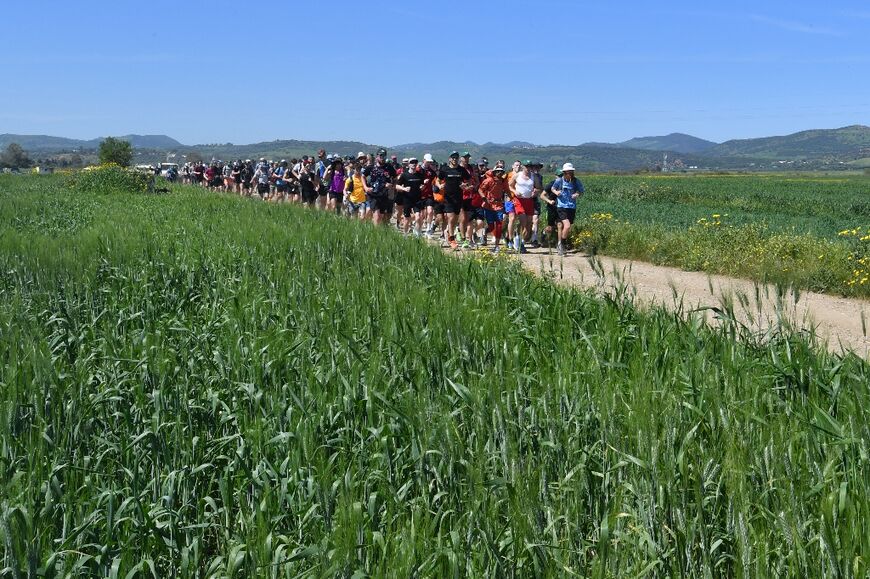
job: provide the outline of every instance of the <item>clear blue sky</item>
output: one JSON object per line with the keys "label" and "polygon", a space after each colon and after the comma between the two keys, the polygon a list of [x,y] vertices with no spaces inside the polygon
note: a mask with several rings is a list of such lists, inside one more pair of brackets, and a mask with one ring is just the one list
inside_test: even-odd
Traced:
{"label": "clear blue sky", "polygon": [[61,1],[8,1],[3,8],[0,60],[4,80],[0,85],[0,133],[45,134],[77,138],[130,134],[167,134],[186,144],[229,142],[239,144],[278,139],[353,140],[389,145],[440,140],[529,141],[538,144],[575,144],[681,132],[716,141],[791,133],[801,130],[870,123],[870,2],[853,0],[834,2],[787,1],[707,3],[672,0],[668,2],[579,2],[552,0],[445,3],[410,0],[379,2],[261,2]]}

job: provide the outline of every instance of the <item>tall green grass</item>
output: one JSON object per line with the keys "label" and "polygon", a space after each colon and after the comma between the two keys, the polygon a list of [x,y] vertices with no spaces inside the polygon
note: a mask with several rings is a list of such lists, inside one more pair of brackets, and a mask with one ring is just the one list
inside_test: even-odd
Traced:
{"label": "tall green grass", "polygon": [[[803,289],[850,296],[870,297],[870,235],[843,239],[839,232],[860,228],[865,232],[870,224],[870,180],[863,176],[707,175],[611,176],[593,175],[582,178],[588,191],[580,202],[574,240],[576,246],[588,251],[696,270],[748,278],[763,282],[790,285]],[[611,215],[613,220],[596,220],[595,215]]]}
{"label": "tall green grass", "polygon": [[294,207],[260,204],[177,186],[169,195],[100,194],[70,191],[57,179],[2,179],[0,188],[0,574],[6,576],[427,576],[866,576],[870,543],[867,364],[851,355],[831,356],[789,332],[754,337],[733,323],[711,330],[697,318],[658,310],[640,313],[620,294],[603,300],[526,275],[510,264],[481,265],[379,229]]}

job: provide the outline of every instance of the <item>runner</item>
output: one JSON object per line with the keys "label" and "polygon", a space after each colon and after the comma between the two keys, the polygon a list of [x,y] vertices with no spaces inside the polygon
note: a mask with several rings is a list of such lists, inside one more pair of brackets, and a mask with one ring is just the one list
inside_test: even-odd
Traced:
{"label": "runner", "polygon": [[525,242],[530,236],[531,217],[534,211],[535,181],[531,174],[531,160],[525,160],[522,164],[521,170],[513,176],[509,184],[513,199],[514,211],[517,215],[520,223],[520,233],[514,233],[514,249],[521,253],[526,253]]}
{"label": "runner", "polygon": [[470,153],[466,151],[460,156],[460,167],[466,170],[468,177],[463,179],[462,200],[462,205],[460,213],[459,224],[461,243],[462,248],[466,249],[476,247],[473,231],[472,216],[475,212],[476,208],[473,202],[479,182],[477,178],[477,170],[469,163]]}
{"label": "runner", "polygon": [[344,160],[340,157],[333,157],[330,166],[327,170],[324,181],[325,188],[328,189],[328,209],[339,215],[341,212],[341,205],[344,193],[345,181],[347,176],[344,167]]}
{"label": "runner", "polygon": [[516,224],[516,216],[514,195],[512,190],[510,184],[516,174],[520,172],[522,168],[522,164],[518,159],[512,163],[512,168],[507,174],[505,179],[509,189],[509,198],[505,204],[505,212],[508,218],[508,222],[506,246],[510,249],[514,249],[513,241]]}
{"label": "runner", "polygon": [[[546,240],[547,246],[553,248],[552,238],[554,235],[558,242],[559,237],[558,230],[561,225],[558,221],[557,216],[557,212],[555,202],[555,195],[552,190],[555,179],[544,186],[542,191],[541,198],[546,204],[547,218],[547,223],[543,236]],[[556,173],[556,177],[561,177],[563,173],[560,168]]]}
{"label": "runner", "polygon": [[504,167],[496,165],[494,169],[488,172],[480,186],[479,191],[483,199],[483,209],[486,221],[493,232],[495,238],[493,252],[498,253],[501,238],[504,215],[504,198],[508,190],[507,185],[503,177]]}
{"label": "runner", "polygon": [[[443,196],[441,196],[441,203],[436,202],[435,197],[435,190],[438,171],[438,167],[430,153],[425,153],[423,159],[423,169],[425,177],[423,187],[421,191],[421,196],[424,201],[424,216],[425,234],[429,237],[433,236],[436,222],[436,218],[440,220],[443,215]],[[440,206],[440,215],[435,213]]]}
{"label": "runner", "polygon": [[418,168],[418,160],[411,157],[408,161],[408,169],[403,171],[399,177],[396,187],[398,196],[399,192],[404,194],[403,219],[403,233],[407,235],[410,229],[412,211],[414,215],[415,226],[414,233],[417,237],[422,236],[422,227],[424,203],[422,199],[422,189],[426,176],[423,170]]}
{"label": "runner", "polygon": [[350,176],[346,179],[345,188],[345,197],[348,215],[352,218],[356,216],[361,220],[365,219],[366,215],[366,205],[365,180],[359,163],[353,163]]}
{"label": "runner", "polygon": [[320,181],[312,160],[308,156],[304,156],[297,175],[300,185],[301,201],[311,207],[315,207],[318,199],[318,194],[317,190]]}
{"label": "runner", "polygon": [[446,217],[446,224],[445,231],[448,244],[457,251],[459,247],[454,236],[457,223],[457,216],[461,213],[463,200],[463,191],[467,186],[465,182],[471,178],[467,170],[459,165],[459,153],[454,151],[450,154],[448,163],[439,170],[438,176],[442,183],[444,198],[444,210]]}
{"label": "runner", "polygon": [[395,168],[390,164],[386,164],[386,151],[382,149],[376,154],[374,165],[369,165],[364,169],[363,174],[369,182],[365,187],[365,191],[368,196],[369,208],[373,216],[373,221],[376,225],[388,221],[392,211],[392,202],[389,197],[391,186],[396,174]]}
{"label": "runner", "polygon": [[535,183],[535,191],[533,199],[533,214],[531,224],[531,236],[530,245],[533,247],[539,247],[539,219],[541,211],[541,206],[539,198],[540,194],[543,189],[543,177],[540,172],[543,167],[543,163],[538,162],[534,162],[530,171]]}
{"label": "runner", "polygon": [[233,163],[231,172],[232,184],[232,191],[237,194],[241,195],[242,190],[241,187],[241,163],[239,159]]}
{"label": "runner", "polygon": [[558,219],[561,223],[561,228],[559,232],[559,242],[557,247],[559,255],[564,256],[566,252],[566,241],[569,237],[570,229],[575,219],[577,199],[584,193],[584,188],[581,182],[575,176],[574,166],[570,163],[565,163],[562,168],[563,175],[554,182],[552,189],[556,196],[556,203]]}

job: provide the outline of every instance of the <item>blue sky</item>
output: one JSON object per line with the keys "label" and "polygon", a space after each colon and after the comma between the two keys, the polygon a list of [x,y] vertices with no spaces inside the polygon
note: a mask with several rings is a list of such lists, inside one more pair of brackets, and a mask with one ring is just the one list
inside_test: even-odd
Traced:
{"label": "blue sky", "polygon": [[575,144],[681,132],[716,141],[791,133],[801,130],[870,123],[870,2],[746,1],[707,4],[680,0],[665,2],[577,2],[550,0],[459,3],[403,2],[228,2],[42,1],[11,1],[3,9],[0,61],[5,81],[0,85],[0,133],[44,134],[80,138],[128,134],[167,134],[186,144],[229,142],[239,144],[278,139],[355,140],[384,145],[442,140]]}

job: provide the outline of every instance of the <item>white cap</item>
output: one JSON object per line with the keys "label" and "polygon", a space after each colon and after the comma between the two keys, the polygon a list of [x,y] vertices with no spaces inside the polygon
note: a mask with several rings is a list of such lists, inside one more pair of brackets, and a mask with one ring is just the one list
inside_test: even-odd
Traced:
{"label": "white cap", "polygon": [[361,151],[357,154],[356,158],[358,159],[362,157],[364,157],[367,155],[363,152]]}
{"label": "white cap", "polygon": [[564,163],[562,167],[562,171],[564,172],[569,171],[575,171],[575,169],[572,163]]}
{"label": "white cap", "polygon": [[433,162],[434,160],[431,154],[430,153],[426,153],[423,158],[424,162]]}

